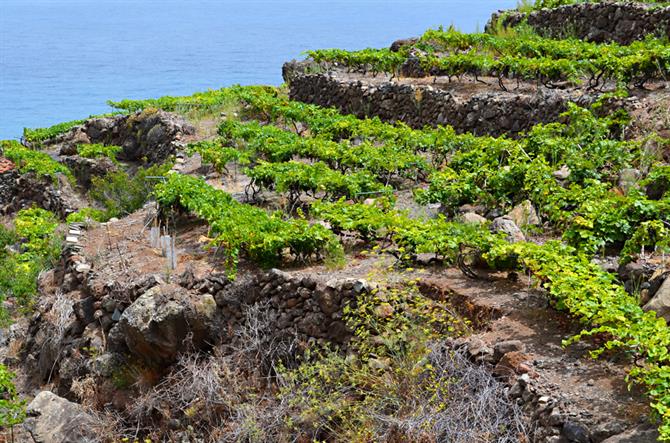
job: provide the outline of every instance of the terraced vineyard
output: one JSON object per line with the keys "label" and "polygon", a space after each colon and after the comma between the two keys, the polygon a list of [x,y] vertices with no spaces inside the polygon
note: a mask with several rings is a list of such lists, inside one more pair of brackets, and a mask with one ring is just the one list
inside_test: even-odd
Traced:
{"label": "terraced vineyard", "polygon": [[[621,114],[598,118],[588,109],[571,106],[565,117],[567,122],[538,125],[518,140],[455,134],[449,126],[416,130],[371,119],[359,119],[330,110],[287,100],[273,88],[233,88],[229,91],[243,102],[247,121],[223,121],[216,140],[193,144],[190,148],[224,172],[229,162],[243,160],[254,189],[269,189],[289,196],[288,213],[298,210],[312,219],[326,221],[335,234],[353,233],[369,245],[378,244],[407,264],[419,254],[432,253],[446,264],[459,264],[469,272],[474,272],[464,264],[466,251],[482,256],[495,269],[521,269],[531,273],[550,292],[554,306],[582,320],[585,330],[567,342],[596,335],[609,337],[593,354],[618,350],[646,362],[630,371],[631,379],[646,386],[659,417],[666,417],[670,402],[669,379],[664,375],[669,361],[670,332],[663,319],[643,310],[615,279],[589,260],[602,250],[620,251],[623,261],[634,259],[642,250],[662,252],[670,247],[670,191],[661,184],[670,182],[670,167],[644,155],[643,144],[649,140],[629,141],[618,138]],[[411,188],[420,203],[440,203],[449,217],[463,204],[483,205],[490,211],[502,212],[525,200],[530,200],[555,239],[542,244],[527,242],[509,244],[504,237],[490,232],[487,226],[462,224],[441,216],[434,219],[417,219],[394,207],[394,193]],[[185,186],[198,195],[210,195],[211,190],[197,191],[205,185],[195,179],[168,180],[159,190],[159,201],[191,208],[189,201],[163,197],[180,191]],[[620,172],[632,166],[647,171],[639,185],[623,192],[615,190]],[[310,245],[329,238],[323,231],[301,233]],[[214,232],[225,246],[227,237],[215,221],[207,216]],[[670,422],[662,422],[662,436],[670,438]],[[302,258],[317,250],[303,247]],[[245,251],[250,258],[259,257],[252,248]],[[569,173],[559,179],[556,172],[561,168]],[[280,242],[270,257],[279,257]],[[667,145],[668,141],[656,138],[655,142]],[[373,202],[360,203],[372,195]],[[223,202],[231,198],[222,194]]]}
{"label": "terraced vineyard", "polygon": [[352,52],[336,49],[306,51],[308,56],[317,63],[333,63],[366,72],[402,75],[404,66],[410,62],[416,64],[422,70],[409,75],[460,77],[466,75],[478,78],[484,76],[497,77],[500,85],[504,90],[504,79],[536,81],[546,86],[555,86],[557,82],[585,83],[591,88],[597,88],[609,81],[614,81],[620,87],[642,87],[650,80],[667,78],[670,71],[670,47],[662,40],[649,39],[626,46],[614,44],[594,44],[575,39],[565,40],[555,40],[524,34],[500,37],[489,34],[464,34],[457,31],[440,29],[427,31],[416,42],[403,47],[397,52],[387,49],[368,49]]}
{"label": "terraced vineyard", "polygon": [[[391,49],[307,51],[315,75],[354,70],[357,79],[387,74],[383,82],[411,82],[408,77],[444,77],[467,88],[496,81],[505,95],[513,94],[510,83],[533,83],[537,92],[556,88],[587,92],[593,100],[567,104],[557,121],[547,121],[501,136],[474,135],[443,124],[412,128],[400,117],[389,122],[288,99],[286,87],[236,86],[178,97],[110,102],[123,116],[68,122],[45,129],[26,129],[23,140],[1,142],[2,190],[43,183],[50,195],[60,198],[65,185],[78,186],[75,206],[57,205],[62,215],[46,211],[44,198],[0,200],[14,215],[11,228],[0,226],[0,324],[39,309],[22,323],[34,336],[21,345],[41,383],[49,383],[104,416],[113,438],[188,439],[211,441],[287,441],[442,441],[456,435],[463,441],[534,441],[534,430],[522,420],[550,420],[552,401],[538,395],[542,410],[522,411],[523,393],[537,373],[527,365],[509,362],[516,383],[504,390],[486,370],[504,380],[503,359],[519,358],[521,344],[505,341],[494,350],[461,348],[459,335],[474,331],[480,315],[505,317],[496,306],[462,306],[450,287],[436,294],[421,286],[423,272],[442,279],[454,268],[464,280],[525,290],[541,301],[530,315],[562,323],[557,354],[578,347],[626,376],[620,382],[645,392],[661,440],[670,441],[670,331],[664,313],[650,310],[648,267],[657,266],[653,276],[666,275],[670,240],[670,142],[661,120],[658,132],[629,133],[633,115],[619,106],[630,93],[652,99],[667,89],[670,72],[670,46],[667,39],[650,37],[627,45],[541,37],[524,26],[502,32],[466,34],[442,27]],[[25,419],[25,409],[13,384],[14,375],[0,364],[0,425],[13,426]],[[568,417],[553,415],[542,443],[562,432],[569,442],[600,441],[627,429],[608,429],[583,438]],[[623,282],[608,260],[639,273]],[[483,405],[452,410],[450,405],[473,396]],[[530,10],[572,4],[571,0],[539,1]],[[381,286],[358,277],[363,271],[386,278]],[[481,365],[476,375],[453,369]],[[419,107],[423,90],[410,89]],[[65,248],[56,240],[65,233]],[[347,275],[357,265],[357,278]],[[511,220],[522,212],[523,223]]]}

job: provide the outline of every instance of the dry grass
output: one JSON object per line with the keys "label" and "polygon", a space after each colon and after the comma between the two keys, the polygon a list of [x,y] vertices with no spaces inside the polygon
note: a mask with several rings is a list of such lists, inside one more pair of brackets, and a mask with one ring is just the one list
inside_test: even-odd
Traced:
{"label": "dry grass", "polygon": [[[520,410],[504,394],[503,386],[484,368],[474,365],[463,355],[456,353],[443,342],[430,342],[420,347],[429,349],[428,360],[433,369],[429,384],[421,375],[404,378],[415,366],[423,364],[412,351],[399,352],[393,359],[388,370],[376,371],[350,364],[347,356],[336,350],[312,359],[300,359],[300,346],[295,336],[274,336],[268,305],[247,307],[245,324],[237,330],[234,340],[207,353],[184,354],[159,384],[137,395],[125,412],[123,422],[117,416],[100,414],[101,429],[107,429],[116,436],[166,441],[185,438],[205,442],[260,442],[333,441],[425,442],[449,441],[456,443],[523,442],[528,433]],[[304,370],[306,365],[315,365],[307,371],[320,370],[336,375],[331,379],[310,378],[307,385],[297,374]],[[89,397],[96,388],[85,379],[72,387],[84,397]],[[373,386],[363,389],[345,382],[357,378]],[[362,415],[349,423],[337,422],[352,411]],[[349,430],[365,423],[364,431],[353,437]],[[313,397],[316,385],[318,392],[333,392],[333,396]],[[340,373],[351,369],[353,373],[344,378],[338,378]],[[438,386],[434,391],[425,390],[425,386]]]}

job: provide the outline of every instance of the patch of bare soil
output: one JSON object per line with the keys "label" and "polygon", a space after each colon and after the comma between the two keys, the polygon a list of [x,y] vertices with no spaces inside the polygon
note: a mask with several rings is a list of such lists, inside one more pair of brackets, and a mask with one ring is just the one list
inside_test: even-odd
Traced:
{"label": "patch of bare soil", "polygon": [[455,294],[466,303],[473,303],[475,311],[495,312],[497,317],[488,324],[487,330],[475,334],[491,347],[497,343],[509,340],[521,340],[525,349],[521,356],[521,362],[508,375],[513,377],[525,373],[536,379],[546,394],[558,402],[560,410],[567,416],[590,424],[590,428],[605,435],[613,431],[620,432],[645,420],[649,412],[646,399],[640,391],[635,389],[629,391],[624,379],[630,363],[616,354],[595,360],[590,357],[588,351],[598,343],[580,343],[566,347],[562,347],[562,341],[580,331],[580,325],[570,320],[563,314],[550,307],[547,297],[541,290],[534,289],[530,281],[513,282],[494,275],[491,281],[484,279],[475,280],[465,277],[458,270],[448,269],[437,273],[426,281],[427,285],[445,292]]}
{"label": "patch of bare soil", "polygon": [[471,320],[475,330],[467,340],[493,349],[497,343],[519,340],[524,351],[510,353],[509,361],[495,367],[493,371],[511,384],[522,374],[528,374],[543,395],[547,396],[563,419],[588,424],[598,441],[647,421],[649,414],[648,400],[638,388],[629,389],[624,379],[631,363],[620,355],[606,355],[596,361],[589,356],[589,351],[597,346],[597,342],[582,342],[564,347],[561,342],[579,332],[581,326],[562,313],[552,308],[544,291],[534,287],[533,282],[524,277],[517,281],[511,281],[503,274],[482,275],[481,279],[472,279],[465,276],[458,270],[435,267],[407,272],[398,271],[393,267],[394,259],[388,256],[376,257],[360,255],[348,257],[346,268],[331,270],[321,266],[300,269],[292,272],[299,275],[303,274],[324,282],[333,278],[374,278],[383,275],[384,281],[390,282],[418,278],[421,291],[432,296],[449,300],[458,312]]}

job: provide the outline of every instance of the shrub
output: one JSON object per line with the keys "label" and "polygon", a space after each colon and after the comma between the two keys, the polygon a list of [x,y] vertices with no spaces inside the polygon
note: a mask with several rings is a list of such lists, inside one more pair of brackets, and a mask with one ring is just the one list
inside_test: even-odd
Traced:
{"label": "shrub", "polygon": [[[3,247],[0,254],[0,303],[6,297],[13,297],[23,309],[28,309],[32,303],[32,298],[37,292],[37,277],[42,270],[52,266],[60,251],[60,245],[57,238],[54,234],[58,225],[56,217],[50,212],[40,208],[31,208],[19,211],[14,222],[16,231],[12,232],[3,228],[0,234],[2,243],[10,244],[17,240],[21,242],[19,252],[8,251]],[[0,310],[0,324],[7,324],[10,315],[4,310]]]}
{"label": "shrub", "polygon": [[16,164],[20,173],[34,172],[40,177],[50,177],[55,183],[58,174],[63,174],[72,179],[72,175],[68,168],[62,164],[52,159],[48,154],[27,148],[15,141],[4,141],[0,142],[0,153]]}
{"label": "shrub", "polygon": [[0,364],[0,428],[12,427],[23,422],[25,418],[25,401],[20,400],[15,386],[12,381],[16,375],[9,371],[5,365]]}
{"label": "shrub", "polygon": [[132,178],[126,171],[112,172],[103,177],[93,177],[90,196],[105,207],[104,217],[100,214],[95,215],[101,219],[124,216],[133,212],[142,207],[149,197],[157,181],[149,177],[165,176],[172,166],[171,162],[161,165],[157,165],[146,168],[140,168]]}
{"label": "shrub", "polygon": [[93,144],[79,144],[77,147],[77,151],[80,156],[86,158],[94,158],[107,157],[115,163],[117,163],[116,155],[121,152],[122,148],[118,146],[113,145]]}

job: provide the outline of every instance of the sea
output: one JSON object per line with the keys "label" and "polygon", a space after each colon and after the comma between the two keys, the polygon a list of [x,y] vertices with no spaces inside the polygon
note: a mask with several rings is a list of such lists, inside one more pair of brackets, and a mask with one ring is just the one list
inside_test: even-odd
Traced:
{"label": "sea", "polygon": [[358,0],[245,0],[0,0],[0,139],[20,138],[24,127],[41,127],[111,111],[105,101],[127,98],[148,98],[166,95],[187,95],[197,91],[237,84],[282,84],[281,65],[287,60],[304,58],[303,50],[326,48],[362,49],[368,47],[387,47],[393,40],[420,35],[427,28],[452,25],[465,32],[481,31],[493,11],[514,7],[518,0],[444,0],[440,1]]}

